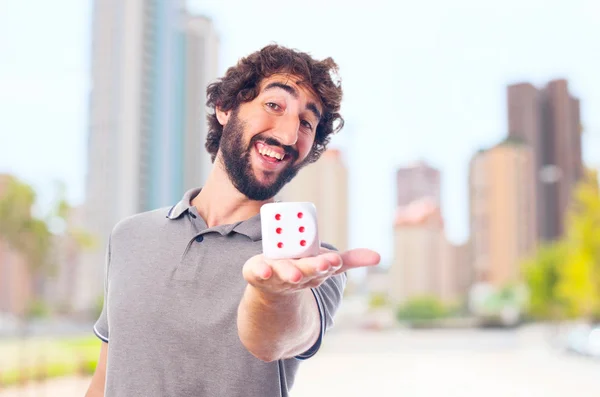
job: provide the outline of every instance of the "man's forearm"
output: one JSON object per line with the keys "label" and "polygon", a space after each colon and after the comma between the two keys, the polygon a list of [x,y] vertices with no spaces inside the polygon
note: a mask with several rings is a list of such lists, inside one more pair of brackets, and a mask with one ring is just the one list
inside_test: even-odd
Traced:
{"label": "man's forearm", "polygon": [[94,390],[90,389],[86,392],[85,397],[104,397],[104,392],[99,390]]}
{"label": "man's forearm", "polygon": [[99,383],[96,379],[96,374],[93,378],[91,383],[85,395],[85,397],[104,397],[105,392],[104,387],[104,383]]}
{"label": "man's forearm", "polygon": [[320,332],[320,318],[317,303],[310,289],[306,289],[285,295],[272,295],[265,293],[249,284],[239,305],[237,323],[240,340],[251,353],[263,361],[271,361],[295,356],[309,349],[318,339]]}

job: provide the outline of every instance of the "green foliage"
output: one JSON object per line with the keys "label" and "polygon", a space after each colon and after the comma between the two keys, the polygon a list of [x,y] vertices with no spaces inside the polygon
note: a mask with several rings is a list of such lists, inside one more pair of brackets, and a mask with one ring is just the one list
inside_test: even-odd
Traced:
{"label": "green foliage", "polygon": [[31,381],[38,381],[80,374],[88,375],[92,375],[97,364],[97,360],[88,360],[78,365],[74,363],[51,363],[44,365],[25,368],[21,370],[17,369],[12,369],[0,374],[0,387],[6,387]]}
{"label": "green foliage", "polygon": [[50,308],[43,300],[35,299],[30,302],[27,308],[27,312],[26,314],[28,318],[46,318],[50,316],[51,312]]}
{"label": "green foliage", "polygon": [[530,295],[529,310],[532,317],[550,319],[587,317],[593,319],[600,319],[600,197],[596,174],[589,172],[576,188],[573,203],[567,219],[567,230],[563,239],[552,244],[541,246],[535,256],[524,264],[524,272]]}
{"label": "green foliage", "polygon": [[408,300],[398,308],[397,315],[397,319],[401,321],[412,321],[416,322],[421,321],[426,321],[438,319],[448,316],[449,312],[442,302],[434,297],[425,296],[421,297],[416,297]]}
{"label": "green foliage", "polygon": [[32,214],[32,209],[35,203],[36,197],[34,190],[29,186],[13,177],[9,177],[0,197],[0,237],[12,248],[23,255],[33,269],[43,268],[51,247],[51,235],[45,222]]}
{"label": "green foliage", "polygon": [[526,262],[524,266],[524,272],[525,280],[529,288],[529,313],[533,318],[546,319],[560,317],[562,312],[564,303],[559,298],[557,291],[559,280],[559,270],[561,266],[566,260],[566,244],[562,243],[555,243],[557,244],[544,245],[539,248],[534,258]]}
{"label": "green foliage", "polygon": [[82,364],[80,371],[83,375],[87,375],[89,376],[93,375],[97,366],[97,359],[92,359],[84,362]]}
{"label": "green foliage", "polygon": [[[43,278],[51,275],[56,271],[58,258],[54,245],[56,234],[69,238],[79,247],[84,249],[93,246],[93,240],[90,235],[81,230],[68,227],[67,218],[72,210],[65,198],[65,185],[57,182],[55,201],[49,213],[44,217],[35,216],[33,210],[36,204],[36,194],[32,187],[14,177],[9,176],[2,180],[2,190],[0,196],[0,240],[4,242],[12,249],[22,255],[26,262],[32,277]],[[34,317],[46,315],[46,310],[38,300],[38,296],[34,296],[25,315]],[[59,231],[51,229],[51,225],[60,224],[66,226]]]}
{"label": "green foliage", "polygon": [[73,353],[77,353],[81,354],[85,357],[90,357],[90,353],[92,358],[98,353],[102,342],[95,336],[89,336],[91,337],[86,337],[70,339],[64,339],[56,341],[56,343],[60,348]]}
{"label": "green foliage", "polygon": [[[40,341],[32,340],[27,342],[27,347],[24,352],[17,346],[20,342],[16,340],[0,341],[0,388],[24,382],[74,375],[92,375],[96,367],[102,341],[93,336],[82,338],[69,339],[59,338]],[[26,363],[26,367],[18,367],[19,363]],[[24,359],[20,359],[21,354],[25,354]]]}
{"label": "green foliage", "polygon": [[559,268],[558,296],[566,302],[568,309],[568,314],[572,316],[582,316],[590,318],[600,318],[600,198],[597,181],[591,173],[579,186],[575,192],[573,209],[570,213],[566,241],[568,247],[567,260],[564,265]]}
{"label": "green foliage", "polygon": [[370,309],[376,309],[384,307],[388,305],[388,299],[386,294],[384,293],[374,293],[370,295],[368,304]]}

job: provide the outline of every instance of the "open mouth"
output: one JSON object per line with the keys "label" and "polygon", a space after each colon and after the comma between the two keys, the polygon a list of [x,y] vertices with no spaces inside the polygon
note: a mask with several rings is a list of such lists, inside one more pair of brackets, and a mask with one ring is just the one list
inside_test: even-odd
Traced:
{"label": "open mouth", "polygon": [[277,163],[281,162],[286,159],[286,155],[283,149],[276,147],[269,146],[262,142],[258,142],[254,145],[257,151],[264,160],[270,163]]}

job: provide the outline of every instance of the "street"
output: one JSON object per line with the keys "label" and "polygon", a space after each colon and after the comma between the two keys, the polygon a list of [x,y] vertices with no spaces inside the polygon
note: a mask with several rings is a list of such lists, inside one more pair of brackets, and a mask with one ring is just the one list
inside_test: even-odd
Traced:
{"label": "street", "polygon": [[380,396],[509,397],[596,397],[600,395],[600,363],[584,358],[569,355],[550,349],[547,343],[547,331],[537,326],[515,330],[405,330],[386,333],[341,333],[329,336],[323,349],[314,360],[306,363],[300,370],[293,396],[298,397],[337,395],[346,397],[361,396]]}
{"label": "street", "polygon": [[[596,397],[600,395],[600,363],[550,349],[547,342],[548,331],[539,326],[529,326],[514,330],[399,330],[378,332],[339,330],[327,335],[321,352],[301,365],[291,397],[345,396],[344,397],[384,396],[505,397]],[[0,392],[0,397],[82,397],[89,379],[72,378],[53,381],[29,390]]]}

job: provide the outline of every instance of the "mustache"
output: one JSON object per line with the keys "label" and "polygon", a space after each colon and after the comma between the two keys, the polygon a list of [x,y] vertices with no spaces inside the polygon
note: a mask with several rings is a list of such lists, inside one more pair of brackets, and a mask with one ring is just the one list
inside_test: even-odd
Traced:
{"label": "mustache", "polygon": [[257,141],[261,141],[270,146],[283,148],[286,156],[289,156],[294,159],[297,159],[299,155],[298,151],[294,147],[280,143],[278,140],[272,137],[267,137],[263,138],[259,136],[255,136],[252,140],[252,145]]}

